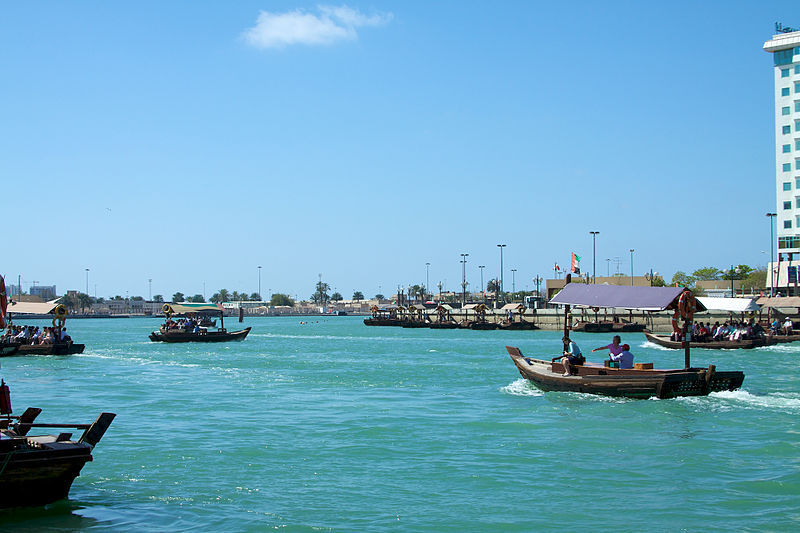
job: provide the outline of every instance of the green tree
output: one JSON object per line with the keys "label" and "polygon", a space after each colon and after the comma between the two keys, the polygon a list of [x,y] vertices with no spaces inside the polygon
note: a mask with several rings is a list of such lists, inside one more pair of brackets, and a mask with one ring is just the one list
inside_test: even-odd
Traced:
{"label": "green tree", "polygon": [[339,301],[343,300],[343,296],[338,292],[334,292],[331,296],[331,300],[334,301]]}
{"label": "green tree", "polygon": [[270,303],[271,306],[294,306],[295,302],[288,295],[279,293],[274,293],[271,298]]}
{"label": "green tree", "polygon": [[492,279],[487,282],[486,292],[492,292],[496,293],[499,292],[500,288],[500,283],[498,279]]}
{"label": "green tree", "polygon": [[748,273],[746,277],[742,281],[741,287],[745,290],[752,291],[760,291],[765,289],[766,287],[767,269],[762,267]]}
{"label": "green tree", "polygon": [[671,285],[677,284],[681,286],[688,287],[692,287],[696,280],[693,276],[688,275],[681,271],[677,271],[672,278]]}
{"label": "green tree", "polygon": [[330,287],[327,283],[321,281],[317,281],[315,292],[311,295],[311,301],[318,304],[324,304],[331,298],[328,294]]}
{"label": "green tree", "polygon": [[189,302],[198,303],[203,303],[205,300],[202,294],[196,294],[195,295],[189,298],[188,299]]}
{"label": "green tree", "polygon": [[364,296],[362,292],[360,291],[354,291],[353,296],[352,294],[352,299],[356,301],[363,300],[364,300]]}
{"label": "green tree", "polygon": [[379,293],[378,293],[373,297],[376,299],[380,301],[381,300],[385,300],[385,296],[383,294]]}
{"label": "green tree", "polygon": [[181,292],[177,292],[173,294],[172,298],[172,302],[176,303],[183,302],[185,299],[185,295]]}
{"label": "green tree", "polygon": [[241,297],[238,291],[233,291],[231,295],[231,300],[234,301],[238,301],[242,298]]}
{"label": "green tree", "polygon": [[230,295],[227,289],[221,289],[211,297],[210,301],[214,303],[221,303],[229,301]]}
{"label": "green tree", "polygon": [[89,295],[82,293],[78,293],[77,298],[77,303],[81,309],[81,313],[84,313],[86,308],[91,307],[91,298]]}
{"label": "green tree", "polygon": [[132,301],[144,301],[144,298],[141,296],[134,296],[129,299]]}
{"label": "green tree", "polygon": [[164,302],[163,295],[159,294],[153,296],[153,302],[162,303]]}
{"label": "green tree", "polygon": [[747,265],[740,265],[733,267],[733,272],[731,272],[730,269],[726,269],[722,274],[721,278],[728,280],[733,279],[735,280],[740,279],[745,280],[749,274],[755,270]]}
{"label": "green tree", "polygon": [[697,281],[701,281],[716,280],[720,279],[720,275],[722,274],[722,271],[715,267],[705,267],[696,270],[692,273],[692,277]]}
{"label": "green tree", "polygon": [[250,301],[261,301],[262,299],[260,294],[256,292],[254,292],[249,296]]}
{"label": "green tree", "polygon": [[654,276],[652,280],[652,286],[655,287],[663,287],[666,285],[663,277],[659,275],[658,276]]}

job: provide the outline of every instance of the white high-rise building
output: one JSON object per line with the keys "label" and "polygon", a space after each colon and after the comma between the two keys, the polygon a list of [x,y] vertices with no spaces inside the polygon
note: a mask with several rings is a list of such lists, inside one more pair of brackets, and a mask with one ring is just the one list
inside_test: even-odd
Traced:
{"label": "white high-rise building", "polygon": [[777,215],[776,220],[777,230],[778,254],[800,254],[800,32],[776,24],[776,30],[780,32],[763,45],[764,50],[774,55],[775,96],[776,167]]}

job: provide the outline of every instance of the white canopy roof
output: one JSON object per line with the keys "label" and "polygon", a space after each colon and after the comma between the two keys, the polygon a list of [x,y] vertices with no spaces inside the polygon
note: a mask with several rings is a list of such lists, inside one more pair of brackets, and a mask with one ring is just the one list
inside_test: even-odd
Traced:
{"label": "white canopy roof", "polygon": [[719,297],[698,297],[697,299],[709,310],[718,310],[730,312],[745,312],[758,311],[760,308],[753,298],[741,298]]}
{"label": "white canopy roof", "polygon": [[18,302],[12,301],[8,303],[7,312],[10,313],[38,314],[43,315],[54,313],[55,308],[58,304],[54,301],[48,302]]}

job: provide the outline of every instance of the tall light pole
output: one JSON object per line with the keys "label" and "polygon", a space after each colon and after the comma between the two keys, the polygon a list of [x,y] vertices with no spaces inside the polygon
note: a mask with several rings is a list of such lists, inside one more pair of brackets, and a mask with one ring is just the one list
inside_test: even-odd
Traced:
{"label": "tall light pole", "polygon": [[592,283],[595,284],[596,282],[596,235],[599,234],[599,231],[592,231],[588,232],[592,235],[593,243],[593,272],[592,276],[593,278]]}
{"label": "tall light pole", "polygon": [[496,244],[500,249],[500,269],[501,271],[499,293],[496,299],[496,306],[499,305],[500,297],[503,293],[503,248],[507,246],[506,244]]}
{"label": "tall light pole", "polygon": [[426,268],[426,278],[425,291],[430,291],[429,284],[429,270],[430,262],[425,262]]}
{"label": "tall light pole", "polygon": [[86,293],[88,297],[89,292],[88,289],[89,283],[88,278],[89,280],[89,268],[87,268],[85,269],[86,275]]}
{"label": "tall light pole", "polygon": [[515,291],[515,272],[518,270],[516,269],[511,269],[512,275],[512,298]]}
{"label": "tall light pole", "polygon": [[607,277],[610,277],[610,264],[611,260],[610,258],[606,258],[605,260],[607,263]]}
{"label": "tall light pole", "polygon": [[485,305],[485,288],[484,283],[483,270],[485,267],[485,265],[479,265],[478,268],[480,269],[481,289],[482,297],[482,301]]}
{"label": "tall light pole", "polygon": [[149,301],[152,302],[152,278],[150,278],[148,279],[149,289]]}
{"label": "tall light pole", "polygon": [[541,298],[539,286],[543,279],[541,276],[537,275],[537,276],[532,279],[532,280],[536,285],[536,299],[537,301]]}
{"label": "tall light pole", "polygon": [[738,276],[738,275],[741,271],[741,269],[737,267],[735,270],[732,264],[728,273],[730,275],[731,283],[731,297],[735,297],[734,284],[734,276]]}
{"label": "tall light pole", "polygon": [[635,285],[634,284],[634,276],[633,269],[634,271],[633,262],[633,254],[635,250],[634,249],[630,249],[631,259],[631,286]]}
{"label": "tall light pole", "polygon": [[462,306],[466,304],[466,282],[465,269],[467,261],[466,258],[470,255],[467,253],[463,253],[459,255],[461,255],[462,259],[461,261],[462,265]]}
{"label": "tall light pole", "polygon": [[765,214],[770,220],[770,296],[774,296],[775,292],[774,287],[775,287],[774,272],[774,249],[773,232],[773,228],[774,220],[777,215],[778,214],[769,212]]}
{"label": "tall light pole", "polygon": [[257,268],[258,268],[258,293],[259,297],[263,302],[264,300],[263,296],[261,293],[261,272],[262,266],[259,265]]}

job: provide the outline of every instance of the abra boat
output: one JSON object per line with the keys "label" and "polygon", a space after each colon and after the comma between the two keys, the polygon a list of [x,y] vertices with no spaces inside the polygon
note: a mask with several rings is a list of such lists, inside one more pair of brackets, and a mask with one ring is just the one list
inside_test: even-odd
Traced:
{"label": "abra boat", "polygon": [[372,317],[363,320],[364,324],[368,326],[402,326],[406,320],[397,315],[402,312],[405,308],[393,306],[381,309],[376,306],[372,306],[371,309]]}
{"label": "abra boat", "polygon": [[[633,369],[617,369],[598,364],[571,365],[571,375],[564,376],[565,369],[560,362],[561,355],[545,359],[536,359],[523,356],[519,348],[510,346],[505,347],[521,376],[545,391],[565,391],[634,398],[667,398],[706,395],[711,392],[737,390],[742,384],[745,374],[740,371],[717,372],[714,365],[704,368],[693,368],[690,363],[690,342],[684,342],[685,364],[683,369],[653,369],[651,364],[638,363]],[[668,309],[677,309],[684,321],[683,332],[689,337],[694,312],[704,310],[701,304],[695,301],[690,292],[680,287],[629,287],[571,284],[568,278],[566,287],[549,302],[565,305],[565,324],[564,328],[565,348],[568,344],[571,319],[569,306],[578,305],[625,308],[635,310],[658,311]]]}
{"label": "abra boat", "polygon": [[[57,340],[48,344],[30,344],[26,341],[20,342],[15,340],[1,344],[0,356],[17,355],[66,355],[83,353],[86,344],[74,343],[70,337],[65,340]],[[49,302],[19,302],[11,301],[3,311],[8,317],[8,326],[12,325],[14,315],[52,316],[52,327],[58,330],[66,332],[65,323],[68,315],[67,308],[56,300]],[[18,343],[17,349],[6,352],[6,346]]]}
{"label": "abra boat", "polygon": [[[67,497],[72,484],[86,463],[93,460],[91,453],[104,434],[115,417],[114,413],[103,413],[91,424],[51,424],[34,422],[42,409],[30,407],[19,416],[12,416],[8,388],[3,382],[0,386],[0,413],[6,416],[0,418],[0,496],[0,508],[46,505]],[[29,435],[32,428],[65,429],[84,430],[79,439],[73,440],[71,432],[60,432],[54,435]]]}
{"label": "abra boat", "polygon": [[[770,346],[782,342],[771,335],[759,338],[734,341],[729,340],[717,341],[690,342],[692,348],[709,349],[750,349],[763,346]],[[679,349],[683,347],[683,342],[672,340],[669,335],[660,335],[654,334],[648,331],[643,331],[647,340],[663,347],[674,349]],[[790,340],[783,342],[792,342]]]}
{"label": "abra boat", "polygon": [[[180,343],[193,342],[216,342],[239,341],[244,340],[250,331],[251,326],[239,331],[228,332],[224,327],[223,309],[215,304],[199,303],[164,304],[162,309],[166,318],[165,324],[161,326],[159,332],[152,332],[149,336],[150,340],[154,342]],[[200,317],[210,315],[218,315],[221,324],[218,330],[209,330],[205,328],[198,328],[198,331],[168,327],[171,317]]]}

